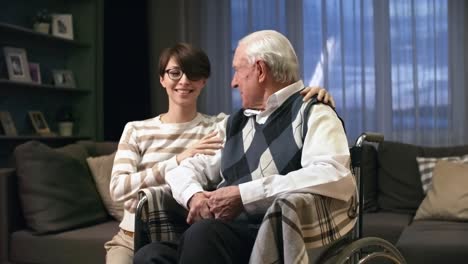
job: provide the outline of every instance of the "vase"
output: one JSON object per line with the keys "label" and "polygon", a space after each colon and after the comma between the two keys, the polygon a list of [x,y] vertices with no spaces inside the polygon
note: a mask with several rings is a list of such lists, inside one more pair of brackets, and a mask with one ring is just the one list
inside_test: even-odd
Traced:
{"label": "vase", "polygon": [[73,132],[73,122],[60,122],[58,123],[59,135],[62,136],[72,136]]}

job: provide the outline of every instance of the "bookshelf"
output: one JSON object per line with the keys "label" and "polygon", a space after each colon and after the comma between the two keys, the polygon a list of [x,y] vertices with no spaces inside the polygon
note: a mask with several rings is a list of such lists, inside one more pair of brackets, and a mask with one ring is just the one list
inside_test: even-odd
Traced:
{"label": "bookshelf", "polygon": [[[72,137],[64,137],[69,141],[84,139],[102,139],[103,130],[102,103],[102,11],[103,5],[102,0],[40,0],[36,1],[20,0],[4,0],[0,12],[0,111],[9,111],[17,131],[17,136],[0,134],[0,145],[8,141],[21,142],[25,139],[46,139],[36,135],[28,115],[28,111],[38,111],[42,112],[52,132],[58,133],[58,122],[57,117],[63,109],[70,109],[75,117]],[[42,83],[15,81],[9,79],[4,51],[4,47],[20,48],[26,50],[28,62],[39,63]],[[39,9],[45,9],[54,14],[71,14],[73,19],[73,40],[34,31],[32,19]],[[76,85],[72,88],[63,87],[54,85],[53,70],[67,70],[72,72]],[[62,136],[47,137],[47,142],[58,141],[63,141]]]}

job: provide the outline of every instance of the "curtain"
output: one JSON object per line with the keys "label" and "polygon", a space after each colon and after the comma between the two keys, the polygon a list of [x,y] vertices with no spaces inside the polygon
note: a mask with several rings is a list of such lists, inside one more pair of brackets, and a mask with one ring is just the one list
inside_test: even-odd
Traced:
{"label": "curtain", "polygon": [[[253,31],[264,29],[275,29],[286,35],[293,43],[302,66],[304,82],[309,85],[321,85],[331,92],[337,103],[337,111],[344,120],[350,143],[363,131],[381,132],[389,140],[425,145],[445,145],[468,144],[468,111],[465,103],[468,99],[466,88],[466,16],[467,6],[464,0],[289,0],[231,0],[232,21],[231,28],[233,50],[241,37]],[[233,96],[234,108],[241,104],[235,91]]]}
{"label": "curtain", "polygon": [[199,111],[208,114],[216,114],[221,112],[230,113],[232,109],[231,90],[230,86],[231,78],[231,69],[232,55],[230,51],[230,46],[231,34],[230,27],[231,21],[229,1],[209,0],[184,0],[184,9],[183,24],[185,41],[196,45],[204,50],[209,56],[212,67],[212,74],[204,91],[199,98]]}
{"label": "curtain", "polygon": [[[237,89],[230,89],[232,55],[239,39],[254,31],[265,29],[275,29],[286,35],[292,41],[302,68],[302,76],[306,85],[321,85],[331,92],[337,104],[337,111],[344,120],[350,145],[364,131],[382,132],[387,140],[434,146],[468,144],[467,71],[467,18],[468,4],[462,0],[178,0],[174,1],[150,1],[150,29],[153,65],[161,49],[178,41],[185,41],[196,45],[208,52],[212,65],[212,75],[199,101],[199,111],[211,114],[222,112],[230,113],[240,107],[240,99]],[[155,89],[153,110],[161,112],[165,107],[166,94],[161,94],[162,89]],[[153,87],[159,86],[159,78],[154,78]]]}
{"label": "curtain", "polygon": [[217,114],[221,112],[231,113],[232,106],[230,82],[231,78],[231,64],[232,58],[230,42],[231,38],[230,27],[231,23],[230,8],[230,2],[225,0],[220,1],[214,0],[178,0],[174,1],[149,1],[148,19],[149,23],[150,46],[152,81],[152,107],[154,114],[167,111],[167,96],[160,86],[159,79],[157,72],[159,54],[165,48],[181,41],[190,43],[204,50],[207,54],[211,62],[212,74],[198,100],[198,110],[203,113],[210,114]]}

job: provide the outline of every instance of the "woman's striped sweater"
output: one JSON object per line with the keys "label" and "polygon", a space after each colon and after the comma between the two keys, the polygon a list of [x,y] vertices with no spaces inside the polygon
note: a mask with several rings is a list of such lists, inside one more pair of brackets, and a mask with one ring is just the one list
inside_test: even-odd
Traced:
{"label": "woman's striped sweater", "polygon": [[220,114],[216,116],[210,116],[198,113],[196,117],[191,121],[186,123],[162,123],[159,116],[146,120],[129,122],[125,127],[119,142],[118,149],[114,161],[110,186],[111,197],[116,201],[124,201],[125,212],[120,227],[128,231],[134,231],[134,212],[138,201],[137,198],[138,191],[146,187],[165,184],[165,173],[169,170],[177,166],[176,155],[180,153],[209,133],[217,129],[218,125],[223,126],[226,118],[226,114]]}

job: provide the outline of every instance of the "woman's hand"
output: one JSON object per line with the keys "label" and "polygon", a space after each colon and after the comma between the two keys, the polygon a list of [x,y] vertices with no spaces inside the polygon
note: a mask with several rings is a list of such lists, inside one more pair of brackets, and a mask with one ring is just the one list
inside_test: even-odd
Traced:
{"label": "woman's hand", "polygon": [[214,155],[216,150],[221,149],[222,147],[223,140],[217,136],[218,132],[214,131],[205,136],[197,142],[181,153],[176,156],[177,163],[180,164],[180,162],[187,158],[192,157],[196,154]]}
{"label": "woman's hand", "polygon": [[307,87],[300,92],[303,97],[304,95],[303,101],[307,101],[308,100],[313,96],[317,94],[317,98],[318,100],[323,102],[324,103],[329,103],[331,106],[336,107],[335,102],[331,94],[325,89],[317,86],[318,87]]}

